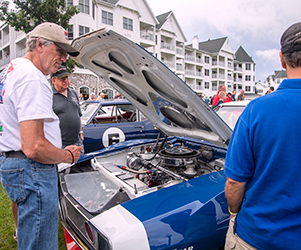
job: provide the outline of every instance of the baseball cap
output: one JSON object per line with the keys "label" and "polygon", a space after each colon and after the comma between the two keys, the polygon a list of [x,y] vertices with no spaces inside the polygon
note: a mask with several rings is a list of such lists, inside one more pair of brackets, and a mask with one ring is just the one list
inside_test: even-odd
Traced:
{"label": "baseball cap", "polygon": [[51,78],[55,76],[56,77],[59,79],[64,77],[70,75],[69,71],[64,67],[62,66],[60,66],[56,72],[52,74],[51,73]]}
{"label": "baseball cap", "polygon": [[69,40],[67,38],[67,33],[61,26],[54,23],[46,22],[41,24],[40,24],[27,34],[27,39],[32,38],[36,38],[40,37],[48,40],[53,42],[60,48],[65,51],[70,55],[75,57],[79,55],[79,52],[73,47],[69,44]]}
{"label": "baseball cap", "polygon": [[281,38],[281,49],[282,53],[292,53],[296,51],[301,51],[301,21],[290,26],[283,34]]}

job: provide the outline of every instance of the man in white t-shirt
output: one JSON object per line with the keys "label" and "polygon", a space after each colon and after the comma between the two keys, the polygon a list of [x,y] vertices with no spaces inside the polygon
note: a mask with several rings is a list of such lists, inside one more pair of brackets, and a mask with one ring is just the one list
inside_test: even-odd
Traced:
{"label": "man in white t-shirt", "polygon": [[12,60],[8,67],[1,72],[0,77],[0,151],[4,153],[5,158],[1,166],[1,182],[4,189],[11,200],[17,204],[18,208],[18,249],[58,249],[57,235],[58,231],[58,200],[57,177],[57,168],[56,164],[61,162],[72,163],[76,162],[79,158],[81,147],[71,145],[61,150],[61,136],[58,117],[54,113],[52,109],[52,88],[44,76],[56,72],[61,63],[66,61],[67,53],[75,57],[80,53],[72,47],[66,37],[66,31],[59,25],[52,23],[43,23],[27,34],[27,39],[26,43],[27,53],[24,57]]}

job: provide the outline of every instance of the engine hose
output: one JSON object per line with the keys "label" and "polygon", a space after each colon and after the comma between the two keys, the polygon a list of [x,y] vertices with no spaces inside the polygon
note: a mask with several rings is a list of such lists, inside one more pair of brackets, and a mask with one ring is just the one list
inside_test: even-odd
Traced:
{"label": "engine hose", "polygon": [[166,136],[168,135],[165,135],[164,140],[163,139],[162,143],[159,148],[155,153],[154,156],[149,159],[146,159],[146,161],[150,161],[154,159],[161,149],[162,149],[166,142],[168,137]]}
{"label": "engine hose", "polygon": [[118,167],[122,169],[123,170],[124,170],[138,174],[148,174],[153,172],[153,170],[140,171],[134,170],[130,168],[128,168],[124,166],[120,165],[115,165]]}

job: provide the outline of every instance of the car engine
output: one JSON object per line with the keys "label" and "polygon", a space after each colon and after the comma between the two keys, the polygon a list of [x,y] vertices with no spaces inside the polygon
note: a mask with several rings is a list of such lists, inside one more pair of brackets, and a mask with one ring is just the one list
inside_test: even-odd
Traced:
{"label": "car engine", "polygon": [[118,178],[119,186],[122,181],[127,190],[135,196],[147,192],[170,186],[208,173],[224,169],[224,158],[216,158],[214,155],[214,150],[211,146],[205,145],[193,148],[184,142],[178,141],[171,143],[167,143],[163,141],[160,145],[156,144],[152,144],[135,147],[112,155],[97,157],[94,162],[93,167],[102,172],[110,171],[109,178],[113,175]]}

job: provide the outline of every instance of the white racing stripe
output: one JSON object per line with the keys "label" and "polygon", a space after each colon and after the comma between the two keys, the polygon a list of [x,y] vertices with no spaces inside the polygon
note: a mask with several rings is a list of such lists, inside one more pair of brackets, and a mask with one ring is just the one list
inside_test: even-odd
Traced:
{"label": "white racing stripe", "polygon": [[149,250],[150,248],[146,232],[144,227],[140,220],[137,218],[122,206],[118,205],[102,213],[91,220],[92,224],[101,232],[107,237],[112,245],[112,250],[122,250],[129,249],[133,250],[137,249],[142,250]]}

